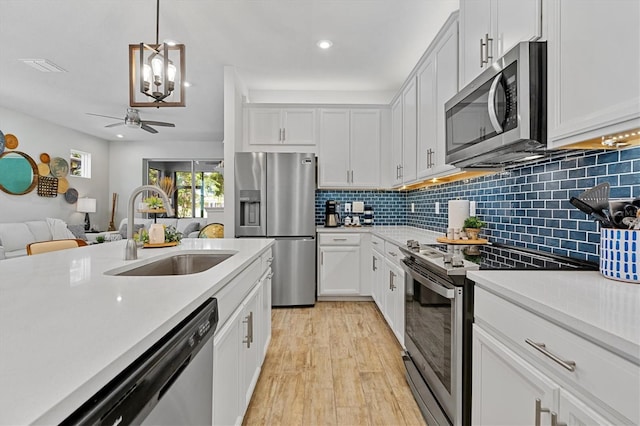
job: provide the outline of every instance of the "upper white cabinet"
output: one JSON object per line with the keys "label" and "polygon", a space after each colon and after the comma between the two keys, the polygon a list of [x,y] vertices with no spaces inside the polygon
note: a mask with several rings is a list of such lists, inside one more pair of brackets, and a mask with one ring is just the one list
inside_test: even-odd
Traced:
{"label": "upper white cabinet", "polygon": [[640,15],[640,2],[631,0],[600,0],[587,2],[578,0],[548,0],[544,5],[545,35],[548,51],[548,146],[554,149],[567,144],[608,135],[640,127],[640,27],[637,22]]}
{"label": "upper white cabinet", "polygon": [[460,0],[460,87],[464,87],[513,46],[521,41],[533,40],[541,38],[542,0]]}
{"label": "upper white cabinet", "polygon": [[392,177],[391,181],[394,186],[402,185],[403,151],[403,121],[402,98],[400,95],[391,105],[391,134],[392,156]]}
{"label": "upper white cabinet", "polygon": [[445,117],[445,103],[458,92],[458,24],[455,19],[438,34],[432,48],[417,71],[418,109],[417,177],[421,179],[441,174],[456,169],[452,166],[445,164],[446,146]]}
{"label": "upper white cabinet", "polygon": [[286,108],[264,107],[249,107],[245,109],[248,119],[247,137],[249,145],[315,145],[316,112],[315,108]]}
{"label": "upper white cabinet", "polygon": [[379,109],[320,109],[319,175],[319,188],[351,187],[368,188],[376,188],[380,186],[380,171],[381,115]]}
{"label": "upper white cabinet", "polygon": [[402,96],[402,131],[403,160],[401,170],[402,181],[406,183],[415,181],[417,177],[417,162],[416,158],[417,142],[417,117],[418,113],[417,102],[417,85],[415,76],[412,76],[403,91]]}

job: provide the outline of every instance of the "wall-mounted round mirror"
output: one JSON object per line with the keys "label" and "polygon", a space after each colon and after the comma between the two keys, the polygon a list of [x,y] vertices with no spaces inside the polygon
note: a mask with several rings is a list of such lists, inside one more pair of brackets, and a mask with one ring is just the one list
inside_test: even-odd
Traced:
{"label": "wall-mounted round mirror", "polygon": [[13,195],[22,195],[30,192],[36,187],[38,175],[37,166],[33,159],[28,155],[19,151],[5,151],[0,156],[0,190]]}

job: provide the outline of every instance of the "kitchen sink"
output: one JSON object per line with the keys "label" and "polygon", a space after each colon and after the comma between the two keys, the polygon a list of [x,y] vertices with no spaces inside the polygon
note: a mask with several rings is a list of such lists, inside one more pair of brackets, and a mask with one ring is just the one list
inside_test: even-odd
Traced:
{"label": "kitchen sink", "polygon": [[211,268],[230,258],[235,253],[181,253],[159,259],[137,266],[122,268],[106,272],[107,275],[124,276],[155,276],[178,275],[187,275],[202,272]]}

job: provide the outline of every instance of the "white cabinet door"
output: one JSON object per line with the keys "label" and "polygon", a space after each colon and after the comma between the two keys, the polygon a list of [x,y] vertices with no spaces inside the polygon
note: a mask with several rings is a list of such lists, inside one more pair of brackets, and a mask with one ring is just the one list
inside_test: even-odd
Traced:
{"label": "white cabinet door", "polygon": [[248,131],[248,139],[250,144],[281,144],[281,113],[279,109],[267,108],[249,108],[248,113],[249,126]]}
{"label": "white cabinet door", "polygon": [[566,425],[570,426],[593,425],[604,426],[620,424],[619,421],[606,419],[606,418],[596,412],[584,403],[563,388],[560,393],[558,420],[559,425],[563,423]]}
{"label": "white cabinet door", "polygon": [[319,187],[342,187],[349,186],[350,170],[349,152],[350,134],[350,121],[348,109],[324,109],[320,111],[320,131],[319,154],[318,164],[319,168]]}
{"label": "white cabinet door", "polygon": [[640,27],[637,20],[640,15],[640,2],[623,0],[601,0],[584,2],[579,0],[563,0],[545,2],[545,17],[548,54],[548,142],[550,147],[555,148],[571,143],[609,135],[640,127]]}
{"label": "white cabinet door", "polygon": [[372,265],[372,296],[376,304],[382,313],[384,311],[383,303],[384,299],[383,286],[384,264],[384,259],[382,255],[376,250],[372,250],[372,255],[371,259]]}
{"label": "white cabinet door", "polygon": [[240,370],[241,374],[241,411],[243,416],[249,403],[259,375],[260,371],[263,347],[260,342],[261,338],[260,334],[261,330],[258,322],[260,319],[260,312],[262,307],[260,297],[262,293],[262,287],[259,283],[253,289],[243,304],[243,310],[240,317],[242,325],[240,328],[242,348],[240,362],[242,366]]}
{"label": "white cabinet door", "polygon": [[260,318],[259,325],[261,329],[260,332],[260,346],[262,349],[262,360],[266,355],[271,338],[271,329],[272,283],[272,278],[273,274],[270,268],[267,273],[263,278],[263,283],[261,284],[262,292],[261,300],[262,306],[260,310]]}
{"label": "white cabinet door", "polygon": [[404,272],[391,260],[385,258],[385,269],[382,278],[382,287],[384,290],[384,306],[383,315],[399,342],[403,345],[404,337]]}
{"label": "white cabinet door", "polygon": [[244,395],[241,391],[241,362],[241,339],[242,325],[240,317],[243,308],[241,305],[227,321],[222,329],[217,332],[214,338],[213,377],[213,424],[220,425],[235,425],[241,422],[243,410],[240,401]]}
{"label": "white cabinet door", "polygon": [[417,73],[418,105],[418,137],[417,160],[417,176],[421,178],[428,176],[434,164],[434,153],[437,152],[437,146],[438,142],[436,125],[437,121],[436,100],[437,89],[436,82],[436,59],[435,54],[430,54],[425,60]]}
{"label": "white cabinet door", "polygon": [[284,109],[282,112],[282,124],[283,132],[282,143],[289,145],[315,145],[315,109],[295,108],[297,109]]}
{"label": "white cabinet door", "polygon": [[350,111],[350,144],[351,186],[360,187],[372,187],[377,188],[380,184],[380,160],[381,126],[380,111],[372,109],[355,109]]}
{"label": "white cabinet door", "polygon": [[398,186],[402,185],[402,171],[401,171],[403,159],[403,125],[402,118],[403,114],[402,107],[402,98],[400,95],[391,106],[391,122],[392,163],[392,182],[394,186]]}
{"label": "white cabinet door", "polygon": [[279,145],[283,144],[292,145],[315,145],[316,119],[316,111],[312,108],[293,108],[285,109],[269,107],[262,108],[258,107],[245,108],[245,113],[248,109],[248,143],[252,145]]}
{"label": "white cabinet door", "polygon": [[402,117],[403,129],[402,142],[403,150],[403,158],[401,171],[403,183],[414,182],[417,178],[417,161],[416,157],[417,149],[417,90],[416,79],[413,77],[403,91],[402,97],[403,109]]}
{"label": "white cabinet door", "polygon": [[483,44],[487,37],[491,38],[491,0],[460,0],[460,34],[461,38],[460,43],[460,88],[464,87],[477,76],[486,68],[486,64],[481,61],[485,58]]}
{"label": "white cabinet door", "polygon": [[319,285],[319,296],[330,295],[360,295],[360,246],[320,246]]}
{"label": "white cabinet door", "polygon": [[[540,400],[539,424],[550,425],[550,411],[558,412],[558,396],[560,389],[558,385],[510,350],[478,326],[474,324],[472,349],[473,353],[472,402],[472,425],[534,425],[536,417],[536,400]],[[544,413],[544,409],[550,410]]]}
{"label": "white cabinet door", "polygon": [[460,0],[460,23],[461,27],[460,56],[461,65],[460,70],[460,87],[464,87],[501,56],[518,42],[541,38],[542,0]]}

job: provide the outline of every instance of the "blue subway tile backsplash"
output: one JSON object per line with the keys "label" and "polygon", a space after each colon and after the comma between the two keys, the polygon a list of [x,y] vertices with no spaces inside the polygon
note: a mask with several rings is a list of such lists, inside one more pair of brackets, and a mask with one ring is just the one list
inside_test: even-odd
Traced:
{"label": "blue subway tile backsplash", "polygon": [[[502,173],[405,192],[393,191],[349,191],[317,190],[316,195],[316,223],[321,226],[324,222],[324,205],[327,200],[333,199],[341,202],[341,213],[345,202],[362,201],[374,208],[374,224],[379,225],[408,225],[444,233],[447,227],[448,215],[448,201],[459,198],[476,201],[476,214],[488,224],[483,233],[490,241],[514,245],[598,262],[600,229],[596,223],[569,203],[569,199],[602,182],[609,182],[611,186],[610,198],[634,198],[640,196],[640,146],[618,151],[567,151],[536,163],[508,169]],[[440,203],[439,213],[435,214],[435,201]],[[410,207],[413,202],[415,212],[411,212]]]}

